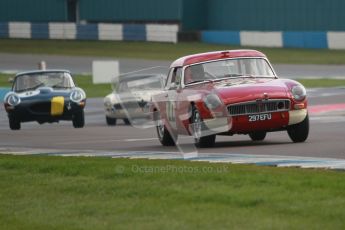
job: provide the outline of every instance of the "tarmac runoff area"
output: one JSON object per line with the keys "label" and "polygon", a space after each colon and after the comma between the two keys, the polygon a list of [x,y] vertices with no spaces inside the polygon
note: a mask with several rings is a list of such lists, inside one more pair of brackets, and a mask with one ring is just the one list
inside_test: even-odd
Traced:
{"label": "tarmac runoff area", "polygon": [[[156,137],[155,129],[141,130],[120,124],[115,127],[109,127],[105,125],[102,98],[88,99],[88,104],[86,108],[86,125],[84,129],[76,130],[72,128],[70,122],[62,122],[58,124],[45,124],[40,126],[36,123],[24,123],[22,130],[15,132],[9,130],[7,118],[2,106],[0,110],[0,152],[21,155],[87,156],[121,158],[170,159],[197,161],[205,161],[215,163],[251,164],[282,167],[318,168],[340,170],[345,170],[345,88],[334,88],[330,89],[308,89],[310,119],[311,127],[310,136],[306,143],[292,144],[285,132],[281,132],[269,134],[266,140],[260,143],[250,141],[247,136],[221,137],[217,138],[216,148],[200,149],[182,154],[175,148],[167,148],[161,147]],[[34,55],[0,54],[1,61],[0,72],[14,72],[36,68],[39,61],[45,60],[50,68],[58,68],[69,69],[75,73],[91,74],[91,64],[93,60],[101,60],[97,57],[70,57]],[[292,78],[322,78],[326,77],[333,78],[345,78],[345,66],[293,65],[274,65],[278,76]],[[154,66],[168,66],[171,62],[165,61],[155,61],[120,59],[120,71],[123,73]]]}
{"label": "tarmac runoff area", "polygon": [[12,151],[5,148],[0,148],[0,151],[15,155],[41,155],[52,156],[75,157],[99,157],[122,158],[134,159],[165,160],[183,160],[216,163],[245,164],[253,164],[261,166],[289,167],[302,168],[318,169],[345,170],[345,160],[340,159],[328,158],[299,157],[268,155],[253,155],[229,153],[224,154],[204,153],[201,154],[197,153],[190,153],[186,156],[182,156],[180,152],[159,152],[151,151],[147,152],[143,151],[133,152],[121,152],[114,151],[110,152],[106,151],[90,151],[86,152],[72,151],[62,153],[58,150],[50,150],[40,149],[20,151],[21,150]]}
{"label": "tarmac runoff area", "polygon": [[[254,164],[260,166],[289,167],[317,169],[342,170],[345,170],[345,159],[328,158],[318,157],[287,156],[247,154],[230,152],[217,153],[207,152],[189,152],[182,154],[181,152],[147,151],[115,151],[93,150],[88,150],[48,149],[12,148],[5,147],[0,148],[0,152],[18,155],[43,155],[47,156],[80,157],[102,157],[117,158],[140,159],[149,159],[153,160],[157,159],[172,160],[177,160],[200,161],[214,163],[247,164]],[[331,112],[338,123],[337,116],[345,122],[345,103],[340,104],[310,106],[309,110],[311,118],[311,122],[322,121],[322,116],[327,117]],[[125,139],[124,142],[130,142],[143,141],[143,139]],[[145,138],[149,141],[154,138]],[[326,120],[330,123],[330,118]]]}

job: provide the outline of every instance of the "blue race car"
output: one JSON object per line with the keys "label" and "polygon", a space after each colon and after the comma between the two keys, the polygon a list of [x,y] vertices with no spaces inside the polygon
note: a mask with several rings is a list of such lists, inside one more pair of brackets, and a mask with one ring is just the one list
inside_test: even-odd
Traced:
{"label": "blue race car", "polygon": [[4,106],[8,114],[10,130],[19,130],[21,127],[21,122],[26,122],[37,121],[39,124],[57,122],[61,120],[72,120],[73,126],[76,128],[81,128],[85,125],[84,113],[84,109],[86,102],[86,93],[80,88],[76,87],[69,71],[65,70],[41,70],[37,71],[34,71],[18,73],[13,80],[12,90],[4,96]]}

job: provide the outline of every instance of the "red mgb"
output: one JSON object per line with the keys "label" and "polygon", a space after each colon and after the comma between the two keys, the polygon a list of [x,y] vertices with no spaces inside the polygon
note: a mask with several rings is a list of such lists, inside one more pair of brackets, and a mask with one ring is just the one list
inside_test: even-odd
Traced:
{"label": "red mgb", "polygon": [[303,142],[307,139],[309,131],[309,124],[307,108],[306,90],[300,83],[289,79],[279,79],[267,58],[263,53],[253,50],[229,50],[196,54],[179,58],[171,64],[164,92],[153,96],[151,108],[157,128],[158,137],[162,145],[167,146],[175,144],[179,135],[192,135],[197,147],[212,147],[215,143],[216,135],[248,134],[253,141],[260,141],[265,138],[267,132],[286,131],[293,142]]}

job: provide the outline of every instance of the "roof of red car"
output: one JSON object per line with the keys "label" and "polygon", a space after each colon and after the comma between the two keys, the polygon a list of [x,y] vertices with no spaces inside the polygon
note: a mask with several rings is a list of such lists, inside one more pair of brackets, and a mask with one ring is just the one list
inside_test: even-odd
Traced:
{"label": "roof of red car", "polygon": [[178,67],[204,62],[215,60],[232,58],[243,57],[267,57],[262,53],[261,52],[254,50],[225,50],[223,51],[219,51],[203,53],[195,54],[182,57],[176,60],[172,63],[170,67]]}

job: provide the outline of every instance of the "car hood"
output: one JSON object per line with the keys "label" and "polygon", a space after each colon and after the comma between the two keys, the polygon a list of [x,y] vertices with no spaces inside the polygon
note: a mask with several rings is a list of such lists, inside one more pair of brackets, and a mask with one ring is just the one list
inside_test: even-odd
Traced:
{"label": "car hood", "polygon": [[230,104],[242,102],[247,101],[252,101],[258,99],[263,99],[265,94],[267,94],[268,98],[288,98],[289,95],[287,87],[283,81],[279,79],[262,79],[264,78],[253,79],[231,79],[218,82],[214,84],[214,89],[221,99],[223,100],[224,104]]}
{"label": "car hood", "polygon": [[71,89],[60,89],[56,90],[49,87],[43,87],[35,90],[28,91],[17,93],[20,98],[25,100],[26,99],[30,99],[39,97],[46,98],[57,96],[62,96],[66,97],[70,95]]}
{"label": "car hood", "polygon": [[145,90],[141,91],[137,91],[125,93],[121,93],[117,94],[118,93],[112,93],[106,96],[106,98],[107,98],[114,103],[116,103],[120,101],[121,100],[122,102],[133,101],[151,101],[152,96],[156,94],[158,94],[162,92],[162,90]]}

